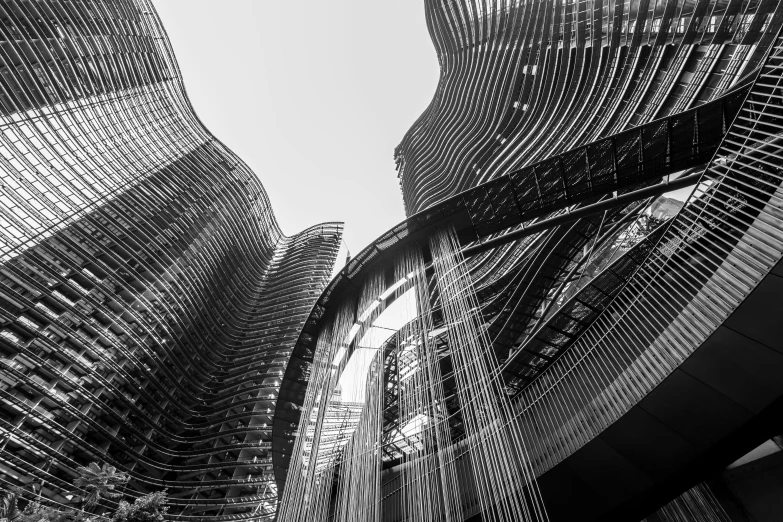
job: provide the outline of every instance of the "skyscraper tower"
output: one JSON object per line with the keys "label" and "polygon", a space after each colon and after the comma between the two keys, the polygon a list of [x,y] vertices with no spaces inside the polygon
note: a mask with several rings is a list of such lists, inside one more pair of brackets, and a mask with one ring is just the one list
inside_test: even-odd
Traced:
{"label": "skyscraper tower", "polygon": [[270,516],[274,511],[277,494],[270,465],[271,424],[283,368],[306,315],[327,281],[339,247],[342,227],[338,222],[317,225],[291,237],[283,236],[258,177],[200,123],[187,99],[172,50],[150,1],[44,1],[5,2],[0,8],[0,354],[0,486],[23,485],[27,496],[65,503],[72,494],[76,467],[94,461],[109,463],[132,476],[123,493],[132,496],[168,488],[173,514],[214,519]]}
{"label": "skyscraper tower", "polygon": [[425,0],[427,24],[439,60],[441,73],[434,98],[394,151],[406,210],[409,216],[462,191],[567,150],[682,111],[722,96],[754,71],[768,48],[781,21],[780,1],[764,0],[756,2],[691,0],[520,1],[516,0]]}
{"label": "skyscraper tower", "polygon": [[[398,521],[483,519],[508,521],[637,520],[682,494],[669,508],[698,505],[714,520],[720,506],[700,480],[783,431],[783,333],[778,315],[783,293],[783,3],[773,0],[426,0],[426,13],[443,74],[434,100],[395,152],[408,218],[358,253],[325,288],[340,242],[341,224],[321,224],[288,238],[281,233],[259,179],[199,123],[187,99],[166,36],[148,0],[85,1],[17,0],[0,8],[0,486],[23,486],[24,497],[56,504],[71,501],[76,467],[102,461],[128,473],[127,498],[167,488],[173,516],[182,520]],[[654,200],[676,188],[694,188],[684,201]]]}

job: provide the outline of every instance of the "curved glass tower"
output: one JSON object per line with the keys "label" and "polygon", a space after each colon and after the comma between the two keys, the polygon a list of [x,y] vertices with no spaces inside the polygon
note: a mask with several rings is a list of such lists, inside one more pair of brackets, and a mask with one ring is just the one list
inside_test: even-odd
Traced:
{"label": "curved glass tower", "polygon": [[0,8],[0,392],[0,486],[23,485],[27,495],[65,503],[74,490],[75,467],[102,460],[132,476],[123,493],[132,496],[168,488],[173,514],[214,519],[270,516],[277,499],[270,458],[271,428],[281,376],[295,340],[335,261],[342,230],[341,223],[320,224],[291,237],[283,236],[258,177],[200,123],[188,101],[172,51],[153,7],[148,1],[59,2],[54,0],[6,2]]}
{"label": "curved glass tower", "polygon": [[411,215],[461,191],[556,154],[639,125],[683,111],[721,96],[759,66],[780,22],[778,1],[626,0],[527,1],[521,0],[425,0],[427,22],[442,72],[434,98],[397,147],[395,154],[406,211]]}

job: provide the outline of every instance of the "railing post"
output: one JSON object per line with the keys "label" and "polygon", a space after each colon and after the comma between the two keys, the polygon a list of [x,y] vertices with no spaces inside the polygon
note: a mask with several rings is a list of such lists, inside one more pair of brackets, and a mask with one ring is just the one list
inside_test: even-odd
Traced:
{"label": "railing post", "polygon": [[587,168],[587,173],[589,185],[591,193],[593,188],[592,171],[590,163],[589,147],[585,146],[584,148],[585,152],[585,157]]}
{"label": "railing post", "polygon": [[645,126],[639,127],[639,138],[640,156],[639,161],[637,165],[637,174],[639,171],[639,169],[644,169],[645,159],[645,151],[644,134],[643,129],[644,131]]}
{"label": "railing post", "polygon": [[672,131],[671,133],[672,125],[672,119],[670,116],[666,121],[666,149],[665,166],[670,167],[672,162],[671,139]]}
{"label": "railing post", "polygon": [[570,199],[567,185],[565,181],[565,170],[563,166],[562,160],[562,156],[558,154],[557,158],[557,162],[559,167],[560,173],[560,177],[564,192],[566,200],[568,201]]}
{"label": "railing post", "polygon": [[619,172],[617,157],[616,141],[615,136],[610,137],[611,143],[611,147],[613,170],[613,175],[615,190],[617,189],[619,184],[618,181],[618,170]]}

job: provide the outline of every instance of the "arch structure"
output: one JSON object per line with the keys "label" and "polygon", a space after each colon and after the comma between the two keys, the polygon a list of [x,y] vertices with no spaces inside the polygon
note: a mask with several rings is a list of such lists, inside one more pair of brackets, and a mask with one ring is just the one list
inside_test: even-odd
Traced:
{"label": "arch structure", "polygon": [[[75,493],[76,468],[95,461],[108,463],[131,476],[121,492],[128,498],[167,488],[172,514],[183,520],[270,519],[275,513],[277,495],[270,452],[272,423],[282,373],[302,325],[330,275],[342,235],[342,223],[322,223],[290,237],[283,235],[258,177],[199,122],[187,98],[172,50],[152,3],[145,0],[78,1],[20,0],[0,4],[0,487],[22,486],[24,499],[66,505]],[[97,510],[108,509],[114,501],[104,500]]]}
{"label": "arch structure", "polygon": [[[395,151],[408,218],[361,252],[330,282],[305,323],[285,372],[274,421],[272,453],[281,500],[280,520],[640,520],[765,440],[783,431],[779,418],[783,391],[773,371],[783,362],[778,325],[761,311],[780,307],[781,203],[783,125],[781,3],[763,1],[543,1],[427,0],[426,17],[441,65],[441,79],[433,101]],[[695,399],[678,404],[681,393]],[[613,471],[602,475],[600,461]]]}

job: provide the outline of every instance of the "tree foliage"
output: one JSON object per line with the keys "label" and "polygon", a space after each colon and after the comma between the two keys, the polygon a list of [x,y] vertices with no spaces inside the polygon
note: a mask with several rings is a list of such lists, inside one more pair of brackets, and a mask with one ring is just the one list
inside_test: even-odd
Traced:
{"label": "tree foliage", "polygon": [[21,495],[22,490],[19,488],[12,488],[0,501],[0,521],[5,522],[78,522],[84,520],[83,513],[74,509],[60,509],[42,504],[38,502],[30,502],[25,506],[23,510],[18,509],[17,502]]}
{"label": "tree foliage", "polygon": [[130,477],[125,473],[117,471],[115,467],[105,463],[100,467],[95,461],[86,466],[78,467],[76,471],[81,475],[73,481],[75,485],[86,490],[87,494],[83,499],[84,509],[89,509],[98,504],[101,498],[117,498],[121,497],[121,493],[115,491],[116,486],[126,484]]}
{"label": "tree foliage", "polygon": [[164,520],[164,516],[169,509],[166,505],[167,501],[167,490],[151,493],[138,498],[131,504],[125,501],[121,501],[111,520],[113,522],[159,522]]}
{"label": "tree foliage", "polygon": [[24,509],[16,522],[77,522],[85,519],[82,513],[73,509],[60,509],[44,505],[38,502],[31,502]]}
{"label": "tree foliage", "polygon": [[16,489],[10,489],[3,497],[0,501],[0,522],[4,522],[12,520],[18,516],[17,500],[19,493]]}
{"label": "tree foliage", "polygon": [[[162,522],[169,508],[167,507],[168,495],[166,490],[148,494],[138,498],[132,503],[121,501],[113,515],[92,515],[77,509],[54,507],[37,502],[29,502],[21,511],[17,506],[17,501],[21,498],[22,488],[12,487],[0,499],[0,522]],[[95,461],[88,466],[76,468],[80,476],[73,482],[88,493],[83,498],[74,497],[73,502],[82,504],[83,508],[88,509],[97,505],[101,498],[118,498],[123,495],[115,490],[117,486],[125,484],[130,478],[126,473],[117,471],[115,467],[105,464],[99,466]]]}

